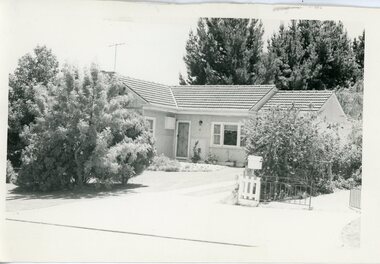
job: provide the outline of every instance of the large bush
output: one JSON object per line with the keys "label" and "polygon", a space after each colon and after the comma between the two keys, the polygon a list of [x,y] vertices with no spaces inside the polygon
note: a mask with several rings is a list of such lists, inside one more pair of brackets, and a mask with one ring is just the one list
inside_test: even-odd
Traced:
{"label": "large bush", "polygon": [[13,166],[18,167],[21,165],[21,154],[25,146],[24,142],[19,138],[24,126],[28,126],[42,115],[41,110],[38,104],[42,95],[40,85],[47,85],[54,82],[58,69],[58,60],[51,50],[44,46],[38,46],[34,49],[32,54],[26,54],[19,59],[17,67],[13,74],[9,74],[9,93],[8,116],[7,158],[11,161]]}
{"label": "large bush", "polygon": [[294,109],[284,109],[276,108],[269,111],[265,111],[261,112],[247,120],[245,125],[246,135],[246,148],[247,154],[258,155],[263,157],[263,163],[262,170],[257,172],[262,176],[289,177],[302,179],[321,187],[320,189],[331,189],[324,183],[329,181],[328,176],[329,165],[335,156],[339,151],[339,139],[335,133],[334,127],[328,128],[324,127],[319,124],[316,116],[302,113]]}
{"label": "large bush", "polygon": [[131,99],[125,91],[124,86],[118,82],[116,78],[110,77],[100,73],[96,67],[91,67],[90,71],[82,74],[75,69],[66,66],[56,86],[46,88],[49,95],[46,99],[44,115],[36,120],[36,123],[25,129],[22,134],[27,146],[22,155],[22,164],[17,183],[22,187],[30,189],[43,191],[61,189],[84,184],[92,180],[101,183],[110,184],[114,182],[126,183],[128,179],[140,173],[149,165],[154,154],[153,139],[148,131],[147,125],[141,115],[135,111],[127,108]]}

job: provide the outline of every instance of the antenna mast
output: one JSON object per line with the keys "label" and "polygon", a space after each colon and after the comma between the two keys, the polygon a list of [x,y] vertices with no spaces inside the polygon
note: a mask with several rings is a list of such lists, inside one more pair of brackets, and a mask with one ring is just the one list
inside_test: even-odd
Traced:
{"label": "antenna mast", "polygon": [[117,47],[123,45],[125,45],[125,43],[115,43],[111,45],[109,45],[109,47],[113,47],[115,48],[114,59],[114,72],[116,72],[116,67],[117,51]]}

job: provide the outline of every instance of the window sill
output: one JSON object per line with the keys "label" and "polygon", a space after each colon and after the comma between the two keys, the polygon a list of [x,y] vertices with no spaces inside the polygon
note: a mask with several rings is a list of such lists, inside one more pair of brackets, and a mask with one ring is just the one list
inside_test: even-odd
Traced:
{"label": "window sill", "polygon": [[210,145],[211,148],[217,148],[232,149],[242,149],[245,147],[239,146],[223,145]]}

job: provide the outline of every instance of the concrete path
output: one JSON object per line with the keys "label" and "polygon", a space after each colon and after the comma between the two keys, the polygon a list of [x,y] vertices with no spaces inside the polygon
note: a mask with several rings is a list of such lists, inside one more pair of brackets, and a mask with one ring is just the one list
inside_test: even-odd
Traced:
{"label": "concrete path", "polygon": [[[341,258],[354,257],[352,253],[348,254],[342,246],[340,234],[344,226],[357,217],[357,213],[346,208],[347,191],[314,199],[315,210],[309,210],[282,208],[256,208],[237,206],[219,203],[220,199],[230,193],[236,181],[226,179],[225,181],[163,191],[144,191],[136,194],[74,202],[61,205],[30,210],[7,212],[7,226],[6,249],[10,260],[25,261],[49,261],[53,260],[68,261],[88,260],[93,261],[258,261],[277,261],[291,252],[303,252],[305,257],[313,256],[312,261],[321,260],[338,251],[342,254]],[[290,255],[294,261],[302,260],[302,255]],[[315,253],[324,251],[322,257]],[[329,207],[323,205],[335,203]]]}

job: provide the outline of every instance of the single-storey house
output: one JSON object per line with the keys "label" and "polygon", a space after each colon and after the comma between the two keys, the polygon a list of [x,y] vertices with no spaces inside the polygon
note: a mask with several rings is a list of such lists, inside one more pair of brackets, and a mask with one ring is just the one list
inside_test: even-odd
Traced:
{"label": "single-storey house", "polygon": [[324,118],[329,122],[343,122],[347,119],[333,91],[280,91],[273,85],[197,85],[171,86],[120,76],[120,79],[136,100],[132,107],[140,109],[150,125],[153,134],[156,140],[156,146],[158,154],[162,153],[171,158],[189,160],[193,154],[192,148],[197,141],[201,152],[201,158],[206,159],[209,153],[215,154],[219,162],[235,161],[237,166],[243,166],[245,161],[245,153],[241,139],[242,135],[242,124],[244,119],[258,111],[264,110],[276,106],[294,106],[303,111],[312,111]]}

